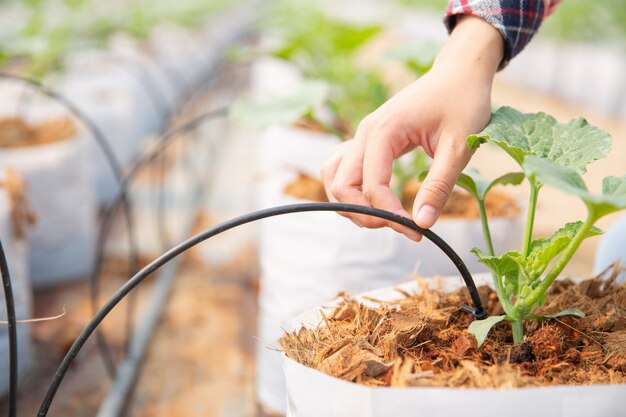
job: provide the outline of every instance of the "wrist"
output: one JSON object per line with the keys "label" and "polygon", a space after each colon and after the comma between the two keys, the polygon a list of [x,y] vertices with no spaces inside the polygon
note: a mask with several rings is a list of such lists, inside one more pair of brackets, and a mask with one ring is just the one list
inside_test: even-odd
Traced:
{"label": "wrist", "polygon": [[461,73],[470,74],[476,81],[492,82],[504,55],[504,39],[498,30],[489,23],[478,17],[470,15],[462,15],[457,18],[457,23],[448,40],[434,62],[433,69],[440,69],[445,68],[457,74]]}

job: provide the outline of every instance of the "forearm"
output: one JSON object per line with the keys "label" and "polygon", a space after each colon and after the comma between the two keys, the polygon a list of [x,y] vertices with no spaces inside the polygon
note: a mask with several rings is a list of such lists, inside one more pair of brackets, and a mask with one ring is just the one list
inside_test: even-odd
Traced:
{"label": "forearm", "polygon": [[478,17],[487,22],[500,32],[505,44],[503,58],[499,65],[501,69],[528,44],[545,18],[561,0],[539,0],[535,1],[519,0],[450,0],[446,13],[446,24],[449,31],[453,31],[460,21],[462,16],[471,15]]}
{"label": "forearm", "polygon": [[436,59],[433,66],[435,70],[447,69],[457,74],[456,76],[470,75],[472,79],[479,83],[491,84],[504,55],[505,44],[500,32],[494,27],[482,19],[471,15],[458,16],[457,23],[448,40]]}

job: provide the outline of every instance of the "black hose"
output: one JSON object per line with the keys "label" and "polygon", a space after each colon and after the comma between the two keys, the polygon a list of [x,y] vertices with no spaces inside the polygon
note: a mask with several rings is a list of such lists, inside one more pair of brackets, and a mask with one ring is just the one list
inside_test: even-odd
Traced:
{"label": "black hose", "polygon": [[[86,126],[102,152],[119,186],[118,194],[123,207],[128,233],[129,254],[128,265],[129,275],[135,273],[138,269],[139,262],[138,257],[138,248],[135,231],[134,222],[132,217],[133,207],[126,190],[123,186],[124,176],[123,170],[109,143],[103,134],[93,121],[84,114],[68,99],[63,95],[46,87],[36,80],[11,74],[0,73],[0,78],[10,79],[22,82],[30,85],[43,94],[61,104]],[[96,255],[95,260],[99,258],[99,253],[103,251],[103,241],[97,239],[95,250]],[[95,265],[94,270],[99,267]],[[130,316],[126,319],[130,321]]]}
{"label": "black hose", "polygon": [[49,386],[38,413],[39,417],[46,416],[59,387],[72,362],[90,336],[118,303],[153,272],[171,260],[200,243],[212,237],[242,225],[263,219],[291,213],[322,211],[348,212],[367,215],[387,220],[406,227],[423,235],[441,249],[451,260],[459,271],[468,289],[473,305],[471,312],[477,318],[484,318],[487,314],[483,307],[476,287],[470,273],[461,259],[445,241],[432,231],[428,229],[422,229],[409,219],[393,213],[374,208],[356,205],[335,203],[303,203],[276,207],[261,210],[240,216],[208,229],[188,239],[166,252],[143,268],[123,285],[91,319],[77,338],[67,353],[56,372]]}
{"label": "black hose", "polygon": [[26,83],[32,86],[43,94],[61,104],[85,125],[101,150],[108,164],[120,187],[119,193],[124,207],[124,212],[127,224],[129,237],[129,270],[131,274],[137,270],[138,260],[138,252],[134,230],[134,223],[132,219],[132,205],[125,189],[122,188],[124,177],[123,169],[106,138],[100,130],[91,119],[81,112],[71,101],[61,94],[46,87],[36,80],[25,77],[4,73],[0,73],[0,78],[10,79]]}
{"label": "black hose", "polygon": [[5,298],[5,302],[7,315],[8,329],[9,353],[9,406],[8,417],[16,417],[17,403],[18,364],[17,338],[16,323],[15,306],[10,275],[6,257],[1,240],[0,242],[0,272],[2,276]]}
{"label": "black hose", "polygon": [[[94,272],[90,281],[91,303],[95,313],[98,308],[98,301],[100,289],[99,283],[104,252],[104,245],[112,227],[115,213],[123,201],[123,195],[125,195],[129,186],[141,170],[158,157],[175,138],[180,134],[194,129],[205,121],[217,117],[222,117],[226,115],[228,109],[224,107],[203,114],[183,124],[172,129],[161,136],[158,147],[147,154],[138,159],[122,182],[118,191],[104,215],[97,238],[97,247]],[[104,335],[100,332],[96,332],[96,341],[107,371],[111,376],[115,376],[115,365]]]}

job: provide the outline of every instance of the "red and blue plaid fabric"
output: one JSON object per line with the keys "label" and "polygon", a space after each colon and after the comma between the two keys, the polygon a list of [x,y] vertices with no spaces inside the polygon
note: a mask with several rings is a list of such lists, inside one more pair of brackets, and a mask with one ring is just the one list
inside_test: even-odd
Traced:
{"label": "red and blue plaid fabric", "polygon": [[449,31],[453,29],[458,15],[470,14],[481,18],[488,22],[500,31],[505,41],[505,55],[501,67],[503,67],[527,45],[535,34],[544,18],[552,12],[554,8],[562,0],[449,0],[445,21]]}

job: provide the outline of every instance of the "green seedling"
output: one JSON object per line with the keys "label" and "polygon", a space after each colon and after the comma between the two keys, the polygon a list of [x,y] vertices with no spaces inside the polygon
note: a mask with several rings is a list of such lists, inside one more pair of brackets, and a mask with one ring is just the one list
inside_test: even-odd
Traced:
{"label": "green seedling", "polygon": [[[475,196],[480,207],[486,245],[486,250],[473,249],[479,260],[492,271],[494,286],[505,314],[473,322],[469,328],[481,346],[492,326],[505,320],[511,323],[514,343],[523,341],[523,321],[530,319],[544,319],[565,316],[584,317],[584,313],[572,307],[551,317],[535,314],[535,310],[545,302],[548,289],[563,270],[583,241],[602,232],[593,225],[603,216],[626,208],[626,176],[604,178],[602,195],[591,194],[581,177],[590,163],[606,156],[611,148],[611,139],[608,133],[587,123],[584,119],[573,120],[562,125],[545,113],[524,114],[505,106],[494,113],[489,125],[479,134],[468,137],[468,145],[474,149],[487,142],[497,145],[518,163],[522,172],[510,173],[490,182],[479,177],[475,171],[466,171],[456,183]],[[484,212],[484,199],[491,187],[497,184],[518,184],[525,179],[530,184],[530,193],[526,223],[521,250],[496,255],[490,237],[488,220]],[[533,238],[533,230],[539,193],[545,185],[579,197],[586,205],[588,214],[586,220],[567,223],[548,238]]]}

